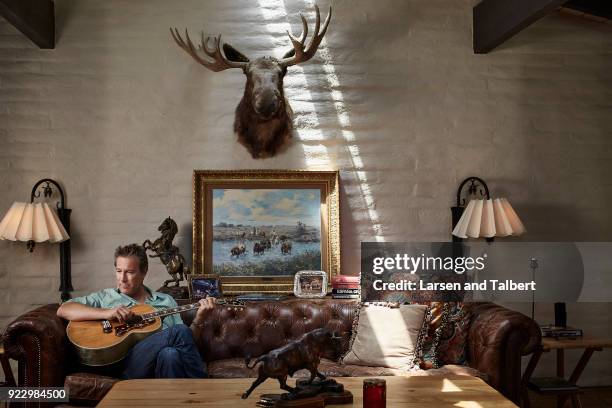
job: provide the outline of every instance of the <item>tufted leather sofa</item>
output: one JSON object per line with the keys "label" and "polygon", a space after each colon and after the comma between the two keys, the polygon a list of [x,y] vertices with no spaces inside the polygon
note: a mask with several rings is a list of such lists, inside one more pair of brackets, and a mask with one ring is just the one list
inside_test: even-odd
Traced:
{"label": "tufted leather sofa", "polygon": [[[207,364],[209,375],[214,378],[256,377],[255,371],[245,368],[244,357],[258,356],[316,328],[327,327],[343,334],[342,350],[328,352],[318,369],[325,374],[332,376],[377,376],[402,374],[394,370],[384,368],[340,365],[336,362],[340,353],[348,347],[352,323],[357,305],[356,301],[323,299],[311,300],[291,299],[280,302],[249,302],[244,310],[238,311],[218,306],[208,315],[203,327],[193,327],[195,339]],[[65,334],[66,322],[56,316],[57,304],[50,304],[24,314],[9,325],[3,338],[8,357],[18,360],[18,381],[20,386],[67,386],[72,403],[93,405],[103,397],[117,380],[111,368],[97,370],[79,365]],[[521,356],[532,353],[540,341],[540,331],[535,322],[524,315],[491,303],[472,303],[467,306],[472,315],[468,335],[467,366],[446,366],[440,369],[416,372],[415,375],[479,375],[508,398],[518,403],[520,399]],[[185,324],[190,324],[194,315],[193,311],[182,314]]]}

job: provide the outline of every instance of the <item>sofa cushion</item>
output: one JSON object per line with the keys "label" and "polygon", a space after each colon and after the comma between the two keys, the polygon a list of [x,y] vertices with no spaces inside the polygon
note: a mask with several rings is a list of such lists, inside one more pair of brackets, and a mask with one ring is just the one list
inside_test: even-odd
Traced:
{"label": "sofa cushion", "polygon": [[88,373],[75,373],[70,375],[66,376],[64,384],[71,401],[94,405],[101,400],[116,382],[120,381],[120,379],[101,375]]}
{"label": "sofa cushion", "polygon": [[250,378],[257,377],[257,368],[250,369],[246,367],[245,359],[241,358],[231,358],[219,360],[211,361],[207,363],[207,372],[210,378]]}
{"label": "sofa cushion", "polygon": [[[321,373],[329,377],[370,376],[424,376],[439,375],[444,376],[465,375],[478,377],[487,380],[486,375],[473,368],[467,366],[453,365],[447,365],[438,369],[407,371],[382,367],[372,367],[347,364],[343,364],[327,359],[322,359],[318,368]],[[257,377],[257,366],[253,369],[246,368],[244,359],[235,358],[231,359],[218,360],[208,363],[208,371],[211,378],[242,378],[246,377],[253,378]],[[296,372],[293,378],[306,378],[311,374],[306,370],[301,370]]]}
{"label": "sofa cushion", "polygon": [[[331,377],[360,376],[383,375],[398,375],[402,370],[395,370],[382,367],[373,367],[350,365],[343,365],[334,361],[326,359],[321,359],[318,369],[323,375]],[[219,360],[208,363],[208,372],[210,377],[215,378],[242,378],[247,377],[254,378],[258,376],[258,367],[251,369],[246,368],[244,359],[233,358],[229,359]],[[311,376],[308,370],[299,370],[294,374],[293,378],[305,378]]]}

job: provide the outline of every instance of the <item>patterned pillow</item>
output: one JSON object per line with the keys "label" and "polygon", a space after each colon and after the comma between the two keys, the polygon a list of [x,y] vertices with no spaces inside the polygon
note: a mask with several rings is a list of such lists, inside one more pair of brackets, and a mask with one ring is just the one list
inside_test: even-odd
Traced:
{"label": "patterned pillow", "polygon": [[466,356],[466,347],[468,334],[468,330],[471,316],[462,303],[448,303],[448,314],[447,323],[441,331],[440,340],[437,352],[438,360],[441,365],[450,364],[465,364],[467,359]]}
{"label": "patterned pillow", "polygon": [[419,364],[422,369],[438,368],[446,364],[465,364],[466,360],[466,346],[470,317],[471,317],[462,303],[443,302],[432,302],[430,306],[430,315],[427,317],[428,321],[428,330],[423,342],[423,357]]}

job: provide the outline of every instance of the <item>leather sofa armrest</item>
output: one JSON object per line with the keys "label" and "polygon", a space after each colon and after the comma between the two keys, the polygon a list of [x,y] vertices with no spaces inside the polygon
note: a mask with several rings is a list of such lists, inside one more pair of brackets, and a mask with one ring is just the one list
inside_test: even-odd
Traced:
{"label": "leather sofa armrest", "polygon": [[488,302],[472,303],[465,304],[472,315],[468,332],[467,355],[468,365],[488,375],[489,384],[515,403],[520,404],[521,388],[521,356],[533,353],[541,342],[541,333],[539,327],[535,321],[519,312],[513,311],[496,304]]}
{"label": "leather sofa armrest", "polygon": [[3,339],[6,356],[19,361],[19,386],[37,387],[42,386],[63,386],[65,377],[66,351],[67,340],[64,321],[56,315],[59,304],[49,304],[25,313],[9,324],[4,334]]}

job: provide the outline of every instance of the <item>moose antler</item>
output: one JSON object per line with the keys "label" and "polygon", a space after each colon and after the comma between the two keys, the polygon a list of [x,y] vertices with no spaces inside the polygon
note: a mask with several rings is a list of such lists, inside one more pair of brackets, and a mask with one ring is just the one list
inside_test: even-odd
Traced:
{"label": "moose antler", "polygon": [[234,68],[244,68],[247,63],[228,60],[223,53],[220,46],[221,42],[221,34],[217,37],[207,37],[205,40],[203,32],[200,46],[199,47],[207,56],[213,59],[212,62],[202,57],[198,52],[191,40],[186,29],[185,32],[186,41],[184,41],[176,28],[169,30],[175,42],[186,52],[199,63],[212,71],[217,72],[227,69]]}
{"label": "moose antler", "polygon": [[320,31],[320,14],[318,6],[315,4],[316,20],[314,34],[310,40],[307,47],[305,47],[305,40],[308,29],[305,19],[301,13],[300,15],[304,29],[303,28],[302,38],[299,40],[288,31],[287,32],[294,47],[295,53],[294,57],[285,58],[278,62],[280,65],[286,67],[298,64],[307,61],[314,56],[326,32],[331,18],[332,10],[331,5],[329,8],[329,12],[326,18],[321,31]]}

